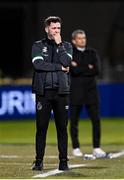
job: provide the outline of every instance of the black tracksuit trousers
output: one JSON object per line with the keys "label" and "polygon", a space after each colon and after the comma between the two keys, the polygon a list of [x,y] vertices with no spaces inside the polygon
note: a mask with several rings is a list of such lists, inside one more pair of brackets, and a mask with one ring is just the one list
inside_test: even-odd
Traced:
{"label": "black tracksuit trousers", "polygon": [[[93,143],[93,147],[96,148],[100,146],[100,135],[101,137],[100,133],[101,131],[100,122],[99,111],[98,104],[86,104],[85,106],[88,112],[88,114],[92,122]],[[82,105],[71,105],[70,110],[70,131],[72,143],[73,148],[77,148],[80,147],[80,146],[78,138],[78,125],[79,115],[81,111],[82,107]]]}
{"label": "black tracksuit trousers", "polygon": [[67,132],[68,114],[68,95],[58,95],[57,91],[55,90],[46,90],[45,93],[45,95],[43,96],[36,95],[36,159],[40,159],[43,160],[44,155],[45,151],[46,141],[46,136],[49,122],[51,113],[51,110],[53,110],[54,114],[55,122],[57,133],[58,146],[59,154],[59,159],[67,159],[67,155],[68,137]]}

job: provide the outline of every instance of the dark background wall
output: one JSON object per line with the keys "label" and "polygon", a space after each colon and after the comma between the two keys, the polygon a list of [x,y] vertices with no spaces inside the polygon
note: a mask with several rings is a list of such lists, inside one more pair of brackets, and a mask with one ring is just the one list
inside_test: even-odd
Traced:
{"label": "dark background wall", "polygon": [[1,57],[0,62],[1,76],[5,77],[7,76],[16,78],[19,77],[31,77],[32,73],[31,56],[31,47],[33,42],[40,39],[44,37],[43,20],[48,16],[52,15],[56,15],[61,17],[63,22],[62,29],[62,35],[65,40],[71,41],[71,34],[73,30],[80,28],[85,30],[87,35],[88,41],[88,45],[96,48],[99,53],[101,58],[102,70],[102,74],[100,78],[101,81],[124,81],[124,28],[124,3],[120,1],[113,1],[108,2],[96,1],[59,1],[54,1],[50,1],[22,2],[18,3],[18,2],[9,3],[9,1],[5,3],[0,3],[0,15],[1,31],[0,35],[1,43]]}

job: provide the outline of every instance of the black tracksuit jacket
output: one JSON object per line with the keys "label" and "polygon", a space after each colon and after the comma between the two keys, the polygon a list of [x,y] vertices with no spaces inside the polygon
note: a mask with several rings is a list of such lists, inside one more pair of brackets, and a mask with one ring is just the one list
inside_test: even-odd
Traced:
{"label": "black tracksuit jacket", "polygon": [[42,39],[42,40],[34,42],[33,46],[32,47],[32,61],[34,69],[34,73],[33,77],[32,88],[33,93],[40,95],[44,95],[44,90],[47,89],[58,89],[58,94],[69,94],[70,90],[70,74],[62,71],[62,66],[66,67],[70,66],[71,61],[72,57],[72,47],[70,43],[64,41],[59,45],[58,45],[52,40],[50,40],[47,38]]}

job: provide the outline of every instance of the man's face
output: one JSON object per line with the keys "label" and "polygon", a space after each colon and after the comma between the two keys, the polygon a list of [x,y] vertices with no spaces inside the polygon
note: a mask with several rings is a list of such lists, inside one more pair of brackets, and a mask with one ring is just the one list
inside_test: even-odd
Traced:
{"label": "man's face", "polygon": [[86,34],[84,33],[78,33],[72,41],[72,42],[76,47],[83,48],[86,46]]}
{"label": "man's face", "polygon": [[51,22],[49,27],[48,25],[45,29],[46,32],[49,38],[51,39],[55,39],[53,38],[54,36],[54,35],[62,33],[61,32],[61,24],[59,22],[53,23],[55,22]]}

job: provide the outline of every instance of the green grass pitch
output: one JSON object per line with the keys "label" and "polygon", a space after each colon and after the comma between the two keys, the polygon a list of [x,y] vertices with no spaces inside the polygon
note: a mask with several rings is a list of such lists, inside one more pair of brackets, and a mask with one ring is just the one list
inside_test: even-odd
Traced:
{"label": "green grass pitch", "polygon": [[[1,121],[0,124],[0,179],[10,178],[14,179],[15,178],[27,178],[29,179],[41,172],[34,172],[31,170],[31,166],[34,159],[35,153],[35,144],[34,146],[35,138],[35,120],[23,120],[21,121]],[[69,142],[68,153],[70,157],[69,163],[70,165],[75,164],[84,164],[84,167],[76,168],[66,172],[57,175],[51,176],[46,177],[49,178],[54,178],[58,179],[62,178],[69,179],[73,178],[78,179],[76,178],[83,179],[93,179],[91,178],[99,179],[104,178],[102,179],[117,178],[124,178],[124,156],[114,159],[105,159],[87,160],[83,160],[83,158],[73,158],[71,153],[72,149],[71,146],[70,133],[69,136]],[[109,118],[111,119],[102,119],[101,123],[102,125],[102,131],[101,146],[105,151],[110,152],[116,152],[124,150],[124,119],[118,118],[119,119],[113,118],[115,119]],[[51,171],[58,168],[58,160],[57,156],[58,156],[57,144],[56,131],[54,121],[50,121],[47,136],[47,142],[44,160],[44,169],[42,173]],[[79,120],[79,137],[81,146],[81,150],[85,153],[92,153],[92,128],[90,120]],[[68,124],[68,131],[69,133],[69,128],[70,124]]]}

